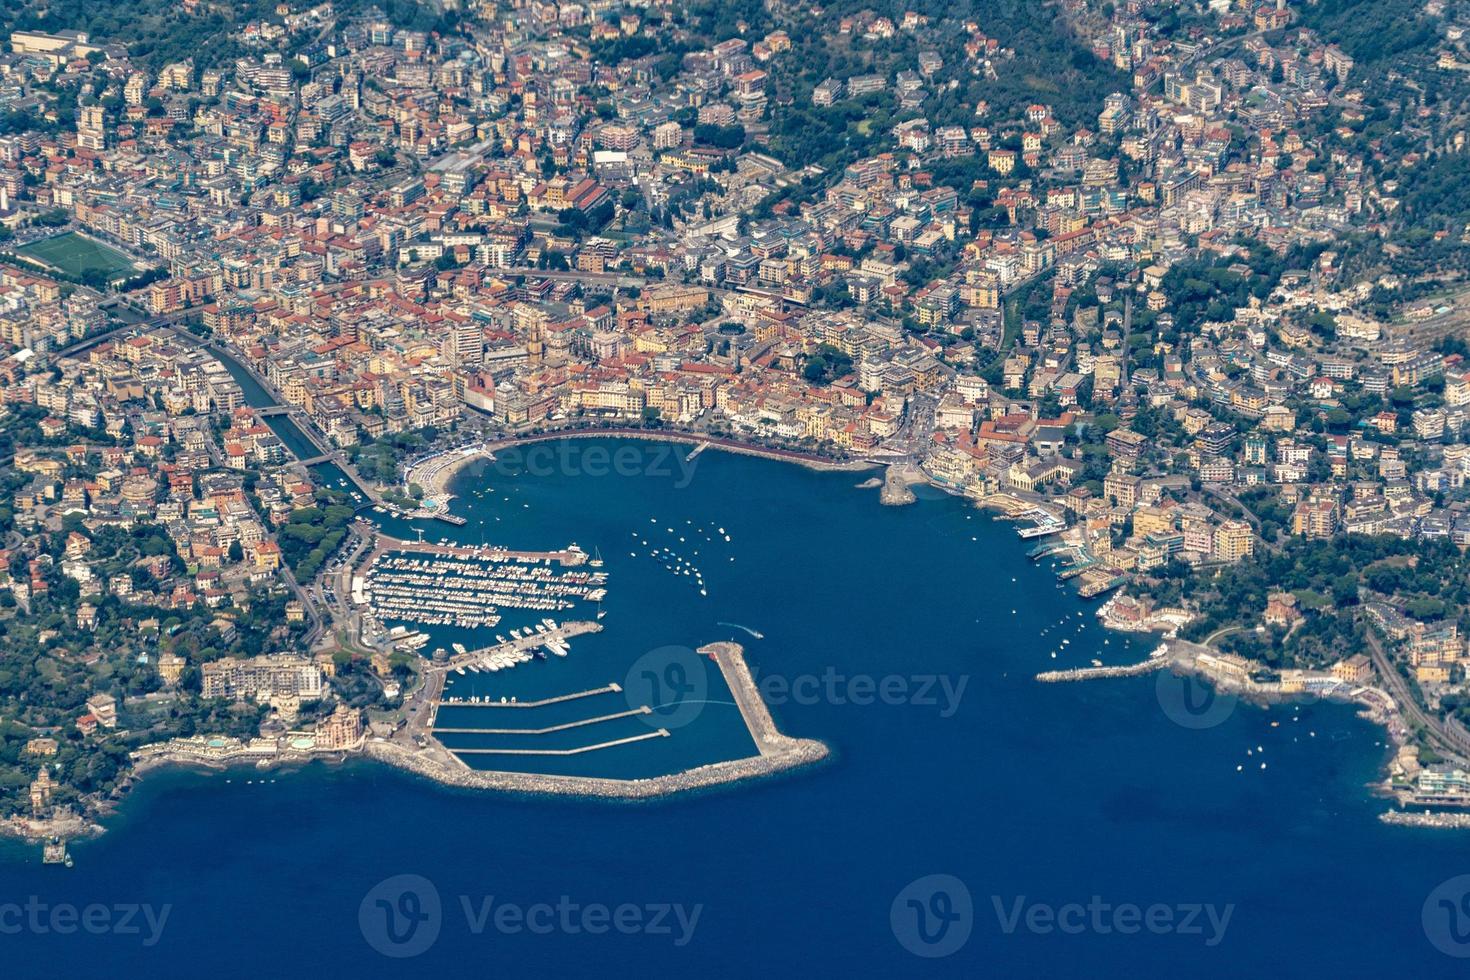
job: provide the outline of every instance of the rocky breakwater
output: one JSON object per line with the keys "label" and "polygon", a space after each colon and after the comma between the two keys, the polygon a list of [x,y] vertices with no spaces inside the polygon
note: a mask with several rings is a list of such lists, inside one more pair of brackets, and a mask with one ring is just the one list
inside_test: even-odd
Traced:
{"label": "rocky breakwater", "polygon": [[722,641],[699,649],[719,666],[759,752],[756,756],[719,762],[661,776],[638,779],[625,779],[482,770],[472,769],[448,752],[421,749],[396,741],[369,740],[362,746],[363,755],[451,786],[526,793],[635,799],[650,798],[768,776],[821,762],[830,754],[827,745],[817,740],[794,738],[779,732],[744,661],[741,645]]}
{"label": "rocky breakwater", "polygon": [[885,472],[880,498],[882,504],[890,506],[899,506],[915,502],[916,497],[911,488],[912,484],[925,482],[923,475],[908,465],[890,465]]}

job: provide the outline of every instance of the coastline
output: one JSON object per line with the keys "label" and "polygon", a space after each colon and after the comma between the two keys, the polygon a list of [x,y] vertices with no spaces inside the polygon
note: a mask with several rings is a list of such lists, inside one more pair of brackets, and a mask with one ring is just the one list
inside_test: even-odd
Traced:
{"label": "coastline", "polygon": [[[1323,702],[1358,706],[1357,717],[1382,728],[1390,748],[1378,770],[1385,778],[1368,785],[1373,795],[1395,799],[1401,808],[1380,812],[1379,820],[1389,825],[1436,828],[1470,828],[1470,810],[1415,811],[1405,808],[1410,805],[1391,784],[1391,776],[1386,775],[1393,755],[1408,743],[1409,732],[1392,697],[1380,688],[1362,684],[1345,691],[1285,691],[1225,672],[1200,659],[1199,652],[1210,652],[1186,641],[1165,637],[1166,650],[1136,663],[1040,672],[1035,676],[1039,684],[1140,676],[1167,669],[1176,676],[1196,677],[1208,683],[1217,695],[1224,695],[1258,707]],[[1124,632],[1104,621],[1104,628]]]}
{"label": "coastline", "polygon": [[[164,752],[137,761],[119,793],[100,804],[97,814],[111,812],[135,780],[156,769],[178,767],[220,772],[249,762],[258,770],[274,769],[316,761],[343,764],[355,758],[370,759],[451,787],[544,796],[650,800],[695,790],[761,779],[817,764],[831,756],[831,748],[821,740],[793,738],[780,732],[757,690],[738,643],[715,643],[698,649],[718,663],[761,752],[753,756],[707,764],[675,773],[636,779],[588,777],[473,769],[461,763],[457,767],[393,741],[367,739],[352,750],[284,753],[270,758],[245,754],[215,758],[173,757]],[[735,443],[684,432],[582,429],[498,440],[462,452],[436,469],[439,486],[446,488],[461,468],[492,453],[514,447],[564,439],[622,438],[700,446],[805,466],[816,471],[855,472],[884,468],[884,477],[872,477],[864,486],[895,481],[903,488],[922,483],[952,492],[919,469],[858,460],[841,462],[808,457],[798,452]],[[1185,642],[1171,639],[1169,653],[1134,664],[1105,668],[1079,668],[1069,680],[1109,676],[1134,676],[1162,669],[1203,678],[1219,691],[1257,705],[1330,701],[1360,705],[1359,716],[1385,728],[1394,747],[1404,745],[1407,733],[1392,698],[1376,688],[1363,688],[1378,698],[1282,693],[1223,674],[1178,650]],[[65,836],[77,838],[101,835],[106,828],[73,812],[45,821],[15,817],[0,823],[0,837],[15,837],[35,842],[44,838],[19,829],[53,823],[72,829]],[[1464,821],[1429,820],[1411,811],[1393,809],[1379,816],[1387,824],[1470,827],[1470,812],[1461,812]],[[976,507],[1009,514],[1019,502],[1003,494],[973,500]],[[1386,781],[1370,785],[1382,794],[1392,795]],[[1104,619],[1101,625],[1116,632],[1130,632]],[[446,510],[455,496],[440,488]]]}
{"label": "coastline", "polygon": [[[248,764],[261,771],[314,762],[343,763],[362,757],[456,788],[573,797],[599,797],[630,800],[651,799],[714,786],[763,778],[816,764],[830,756],[830,748],[819,740],[790,737],[780,731],[761,697],[738,644],[721,641],[698,650],[715,661],[735,697],[757,750],[757,755],[722,761],[659,776],[627,779],[472,769],[446,751],[427,751],[384,739],[366,738],[354,748],[319,751],[290,751],[264,756],[243,748],[209,757],[161,748],[135,760],[129,784],[156,769],[180,768],[217,772]],[[78,825],[69,824],[70,836],[83,836]],[[27,839],[41,839],[32,833]]]}
{"label": "coastline", "polygon": [[[404,483],[418,483],[424,492],[424,499],[435,501],[444,512],[454,497],[448,488],[460,471],[472,463],[516,447],[567,439],[625,439],[707,447],[731,453],[796,464],[817,472],[860,472],[877,468],[883,464],[858,460],[838,461],[795,450],[759,446],[724,437],[704,436],[697,433],[669,430],[580,428],[497,439],[483,443],[476,450],[448,460],[436,456],[429,459],[437,464],[428,476],[421,476],[418,464],[404,475]],[[417,516],[431,516],[442,511],[434,510]]]}

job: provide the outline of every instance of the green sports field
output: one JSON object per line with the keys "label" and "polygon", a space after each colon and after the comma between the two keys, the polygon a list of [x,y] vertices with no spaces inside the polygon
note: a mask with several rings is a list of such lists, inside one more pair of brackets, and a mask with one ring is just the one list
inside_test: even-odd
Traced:
{"label": "green sports field", "polygon": [[34,260],[74,277],[80,277],[89,271],[96,270],[111,278],[131,273],[135,268],[133,262],[120,251],[72,232],[41,240],[16,248],[17,254]]}

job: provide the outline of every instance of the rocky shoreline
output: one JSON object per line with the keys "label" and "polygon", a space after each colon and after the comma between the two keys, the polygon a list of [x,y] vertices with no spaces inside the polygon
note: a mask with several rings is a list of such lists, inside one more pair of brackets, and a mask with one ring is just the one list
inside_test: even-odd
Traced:
{"label": "rocky shoreline", "polygon": [[99,836],[105,831],[104,827],[72,812],[65,812],[45,818],[33,818],[16,815],[0,821],[0,837],[12,838],[32,844],[44,843],[54,839],[70,840]]}
{"label": "rocky shoreline", "polygon": [[880,502],[887,506],[900,506],[914,503],[917,498],[911,486],[930,483],[928,479],[917,467],[909,465],[889,465],[885,471],[880,492]]}

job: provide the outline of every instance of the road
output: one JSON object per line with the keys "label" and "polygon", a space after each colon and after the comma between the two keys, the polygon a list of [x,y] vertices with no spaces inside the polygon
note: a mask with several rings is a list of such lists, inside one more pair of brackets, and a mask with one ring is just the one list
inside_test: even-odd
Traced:
{"label": "road", "polygon": [[1383,683],[1389,690],[1402,713],[1424,728],[1430,734],[1435,750],[1463,766],[1470,757],[1470,732],[1453,720],[1443,721],[1428,714],[1416,699],[1407,682],[1387,655],[1377,634],[1370,629],[1367,633],[1368,652]]}
{"label": "road", "polygon": [[1201,486],[1201,493],[1234,505],[1239,508],[1247,522],[1251,524],[1256,533],[1258,539],[1262,541],[1265,547],[1274,554],[1280,554],[1281,546],[1274,541],[1267,541],[1262,534],[1262,523],[1250,508],[1229,490],[1221,486],[1210,484],[1206,484]]}

